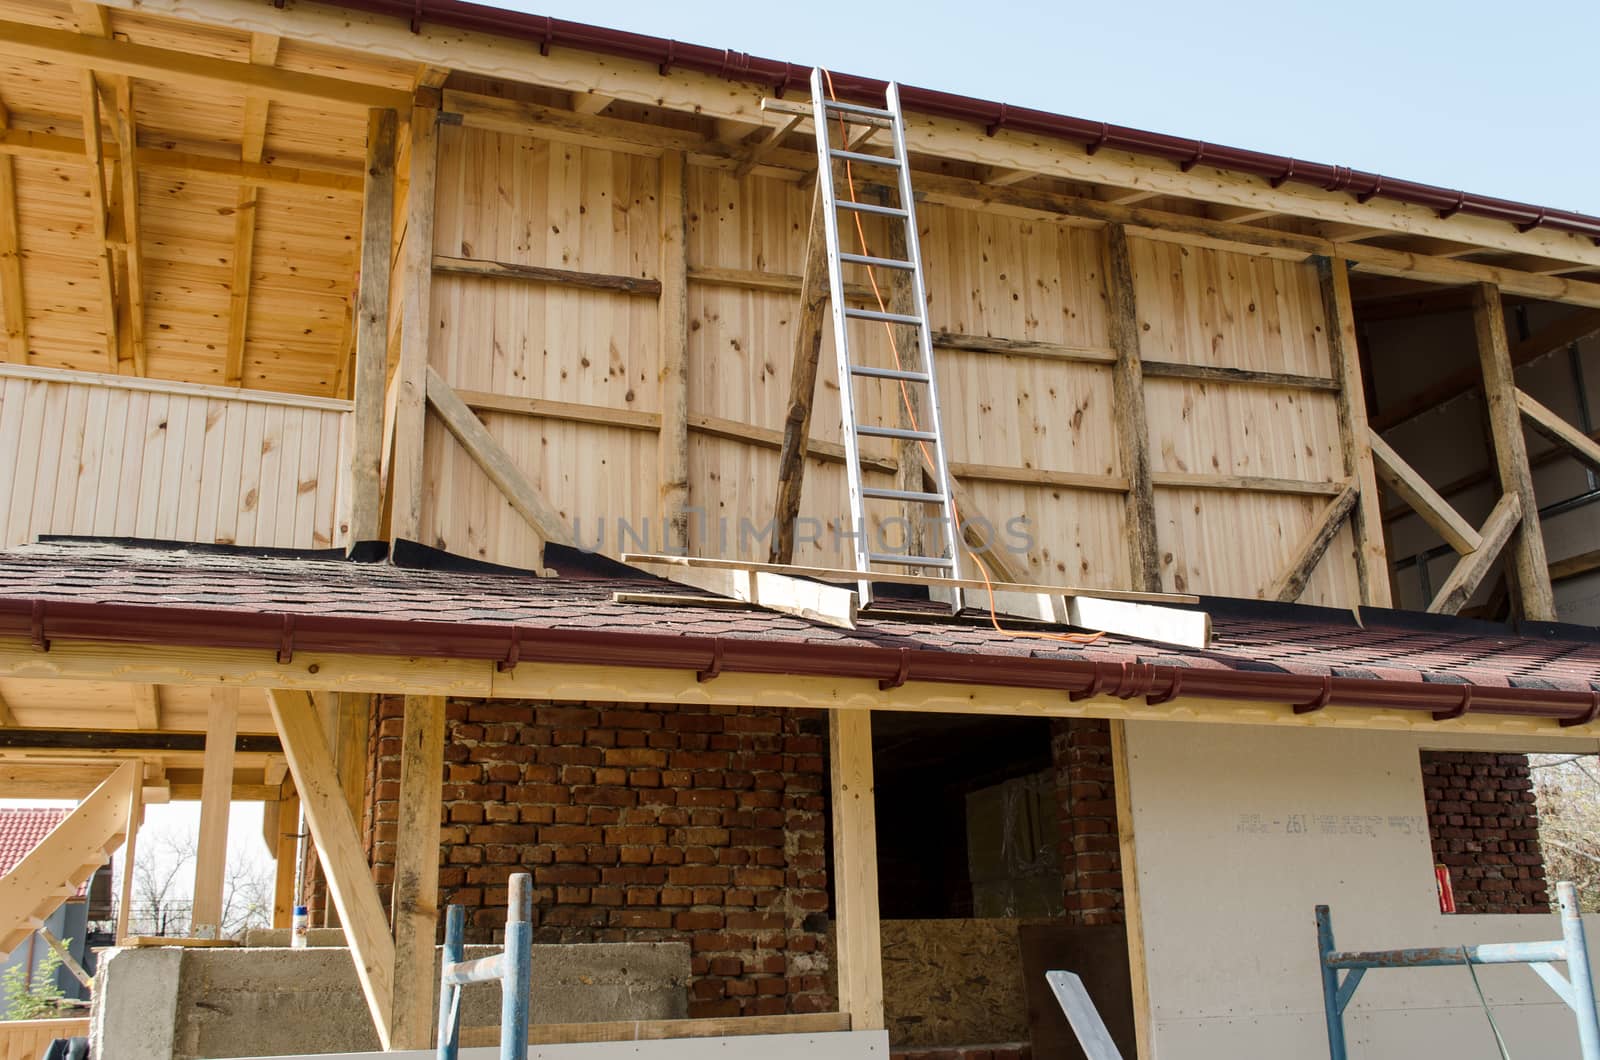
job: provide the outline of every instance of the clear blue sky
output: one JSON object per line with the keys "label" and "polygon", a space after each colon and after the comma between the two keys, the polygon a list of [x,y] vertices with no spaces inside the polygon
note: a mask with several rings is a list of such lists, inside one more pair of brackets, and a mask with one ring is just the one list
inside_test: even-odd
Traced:
{"label": "clear blue sky", "polygon": [[[497,5],[947,91],[1366,170],[1559,208],[1600,213],[1600,79],[1591,50],[1600,33],[1598,0],[1522,0],[1518,2],[1399,0],[1365,5],[1243,0],[1223,4],[1151,0],[1141,3],[997,3],[980,0],[935,0],[886,6],[819,0],[807,5],[720,1],[614,0],[604,5],[566,0],[499,0]],[[895,23],[905,28],[898,40],[882,36]]]}

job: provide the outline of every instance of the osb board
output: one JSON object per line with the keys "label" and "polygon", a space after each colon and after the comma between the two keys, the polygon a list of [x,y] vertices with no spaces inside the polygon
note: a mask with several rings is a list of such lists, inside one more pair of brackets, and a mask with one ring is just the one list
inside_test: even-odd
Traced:
{"label": "osb board", "polygon": [[300,548],[330,547],[343,538],[338,522],[342,479],[340,455],[346,413],[186,393],[158,393],[55,380],[8,378],[0,381],[0,450],[14,457],[0,463],[0,510],[4,510],[3,541],[9,547],[49,533],[146,538]]}
{"label": "osb board", "polygon": [[[1147,360],[1328,377],[1332,371],[1318,279],[1312,266],[1147,240],[1132,240],[1141,354]],[[1344,481],[1337,403],[1333,394],[1299,389],[1151,378],[1144,383],[1151,463],[1155,472],[1267,477],[1315,484]],[[1326,504],[1326,498],[1256,492],[1157,488],[1155,502],[1164,584],[1177,591],[1248,597],[1261,595],[1293,558],[1296,544]],[[1300,600],[1338,606],[1358,601],[1351,532],[1345,527],[1328,550]]]}
{"label": "osb board", "polygon": [[1027,1040],[1029,1030],[1018,928],[1027,922],[1014,919],[943,919],[939,920],[883,920],[881,927],[885,1014],[891,1041],[896,1048],[942,1046]]}
{"label": "osb board", "polygon": [[[441,128],[434,249],[439,254],[652,278],[658,270],[658,163],[651,159],[451,126]],[[430,363],[456,388],[645,412],[659,411],[657,303],[655,299],[551,285],[438,273],[433,277]],[[644,549],[660,548],[653,433],[489,412],[483,421],[523,472],[577,530],[580,541],[612,551],[624,525],[643,535],[646,518],[656,539]],[[422,539],[441,548],[499,562],[530,566],[537,560],[539,539],[441,426],[429,421]]]}

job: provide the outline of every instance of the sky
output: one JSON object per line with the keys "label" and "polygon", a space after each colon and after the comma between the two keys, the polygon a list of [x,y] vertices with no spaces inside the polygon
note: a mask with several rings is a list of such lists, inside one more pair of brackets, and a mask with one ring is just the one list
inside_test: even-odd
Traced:
{"label": "sky", "polygon": [[1592,0],[1523,0],[1520,4],[1399,0],[1375,6],[1236,0],[1225,4],[1147,0],[1141,4],[939,1],[882,6],[822,0],[807,5],[616,0],[602,6],[570,0],[500,0],[499,6],[966,95],[1357,169],[1551,207],[1600,214],[1600,83],[1587,52],[1600,29],[1600,4]]}

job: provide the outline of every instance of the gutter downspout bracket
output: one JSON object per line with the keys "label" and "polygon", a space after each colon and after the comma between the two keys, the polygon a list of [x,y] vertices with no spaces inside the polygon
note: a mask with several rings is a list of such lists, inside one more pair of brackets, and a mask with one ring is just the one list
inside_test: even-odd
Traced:
{"label": "gutter downspout bracket", "polygon": [[1436,711],[1431,715],[1434,721],[1446,721],[1462,717],[1470,710],[1473,697],[1473,685],[1464,685],[1459,705],[1449,710]]}
{"label": "gutter downspout bracket", "polygon": [[712,656],[710,664],[707,668],[697,671],[696,677],[698,682],[703,683],[708,682],[720,676],[723,671],[724,648],[723,639],[719,638],[712,641]]}
{"label": "gutter downspout bracket", "polygon": [[1299,715],[1319,711],[1327,707],[1331,699],[1332,691],[1332,675],[1330,674],[1322,677],[1322,687],[1319,693],[1312,699],[1304,703],[1296,704],[1293,708],[1294,714]]}
{"label": "gutter downspout bracket", "polygon": [[1591,691],[1591,705],[1584,714],[1570,718],[1564,718],[1559,721],[1559,726],[1564,728],[1587,725],[1593,722],[1600,713],[1600,691]]}
{"label": "gutter downspout bracket", "polygon": [[520,654],[522,634],[522,627],[512,626],[510,633],[510,640],[505,658],[496,663],[496,672],[505,673],[512,672],[520,660]]}
{"label": "gutter downspout bracket", "polygon": [[44,620],[45,602],[37,599],[32,602],[30,620],[32,645],[35,649],[41,652],[48,652],[50,648],[50,641],[44,634]]}
{"label": "gutter downspout bracket", "polygon": [[897,671],[894,677],[879,680],[878,686],[881,691],[885,691],[903,686],[908,681],[910,665],[910,649],[902,647],[899,651],[899,659]]}

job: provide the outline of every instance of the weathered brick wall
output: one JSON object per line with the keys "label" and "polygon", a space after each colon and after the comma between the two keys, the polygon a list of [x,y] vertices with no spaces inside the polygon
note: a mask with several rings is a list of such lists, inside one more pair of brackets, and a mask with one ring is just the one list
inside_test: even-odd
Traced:
{"label": "weathered brick wall", "polygon": [[1550,907],[1539,840],[1536,801],[1525,755],[1470,752],[1422,751],[1420,757],[1434,859],[1449,868],[1457,910],[1461,913],[1521,913],[1548,912]]}
{"label": "weathered brick wall", "polygon": [[1056,770],[1065,914],[1069,920],[1086,925],[1121,924],[1124,918],[1119,839],[1109,721],[1090,719],[1060,719],[1052,725],[1052,749]]}
{"label": "weathered brick wall", "polygon": [[[806,711],[452,699],[448,704],[442,838],[441,901],[469,906],[469,941],[493,941],[504,919],[508,875],[523,868],[534,873],[536,942],[688,940],[692,949],[690,1017],[835,1010],[826,944],[828,906],[825,851],[825,715]],[[378,703],[370,853],[381,891],[392,884],[403,699],[385,696]]]}

